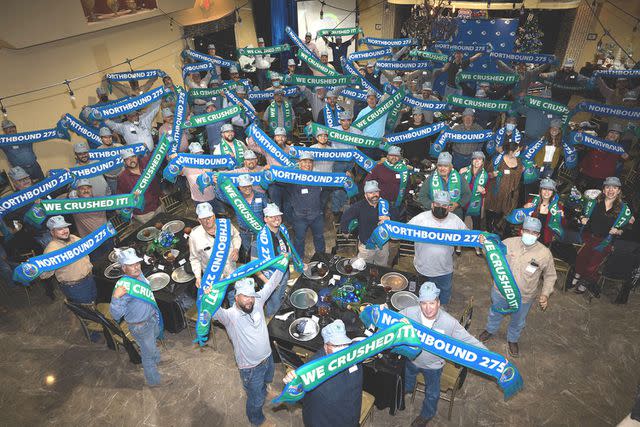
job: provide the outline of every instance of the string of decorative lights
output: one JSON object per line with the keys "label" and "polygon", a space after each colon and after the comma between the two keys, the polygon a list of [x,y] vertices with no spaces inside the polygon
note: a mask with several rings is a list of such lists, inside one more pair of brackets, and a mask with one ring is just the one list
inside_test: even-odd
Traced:
{"label": "string of decorative lights", "polygon": [[596,13],[595,8],[596,0],[593,0],[593,3],[590,3],[589,0],[584,0],[592,14],[602,28],[604,32],[599,41],[598,42],[598,48],[602,47],[602,41],[605,36],[610,38],[621,50],[635,65],[636,61],[633,58],[617,40],[613,37],[611,33],[604,25],[601,20]]}

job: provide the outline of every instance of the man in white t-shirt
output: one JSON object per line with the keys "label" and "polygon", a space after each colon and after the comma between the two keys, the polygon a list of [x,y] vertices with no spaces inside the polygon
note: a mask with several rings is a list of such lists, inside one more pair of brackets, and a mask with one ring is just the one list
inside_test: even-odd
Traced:
{"label": "man in white t-shirt", "polygon": [[[414,265],[418,273],[423,276],[424,281],[434,282],[441,292],[440,300],[443,305],[449,304],[452,291],[452,279],[454,266],[453,259],[454,247],[446,245],[415,243]],[[468,229],[463,221],[456,215],[449,212],[450,200],[450,194],[446,191],[435,191],[431,210],[422,213],[410,219],[409,224],[432,228],[463,230]]]}

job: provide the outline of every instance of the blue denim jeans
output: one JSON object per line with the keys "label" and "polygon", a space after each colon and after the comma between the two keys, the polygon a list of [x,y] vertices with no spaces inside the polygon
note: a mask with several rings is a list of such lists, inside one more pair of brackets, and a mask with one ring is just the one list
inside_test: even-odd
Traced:
{"label": "blue denim jeans", "polygon": [[422,406],[420,416],[426,419],[431,419],[436,415],[438,402],[440,395],[440,381],[443,369],[423,369],[418,367],[412,362],[407,360],[405,367],[405,392],[412,392],[413,390],[419,373],[423,374],[425,381],[425,397]]}
{"label": "blue denim jeans", "polygon": [[160,361],[160,353],[156,343],[156,338],[159,333],[159,323],[156,316],[152,316],[147,320],[138,324],[130,324],[129,328],[139,347],[140,347],[142,363],[145,378],[148,385],[152,385],[159,384],[161,380],[157,365]]}
{"label": "blue denim jeans", "polygon": [[97,293],[96,285],[93,274],[89,274],[77,284],[70,286],[61,283],[59,288],[70,302],[82,304],[90,304],[96,301]]}
{"label": "blue denim jeans", "polygon": [[273,379],[275,366],[271,355],[258,365],[252,368],[244,369],[239,369],[240,376],[243,387],[247,395],[246,408],[246,413],[250,423],[256,427],[264,423],[266,419],[262,410],[267,393],[267,384],[271,383]]}
{"label": "blue denim jeans", "polygon": [[287,283],[289,279],[290,273],[288,269],[287,269],[280,282],[278,286],[273,292],[267,301],[265,307],[265,312],[267,317],[270,317],[276,314],[280,308],[284,300],[285,294],[287,287]]}
{"label": "blue denim jeans", "polygon": [[441,304],[445,305],[449,303],[452,293],[452,281],[453,273],[442,275],[443,276],[430,277],[421,275],[422,279],[433,282],[436,286],[441,291],[439,297]]}
{"label": "blue denim jeans", "polygon": [[[532,305],[533,301],[521,304],[521,308],[516,312],[511,314],[511,319],[507,331],[507,341],[510,342],[517,343],[522,331],[525,326],[527,315]],[[488,316],[486,329],[489,333],[494,334],[497,332],[505,315],[494,311],[491,307]],[[509,306],[507,302],[494,286],[491,293],[492,307],[494,307],[507,310]]]}
{"label": "blue denim jeans", "polygon": [[322,213],[314,218],[300,217],[294,214],[293,217],[293,227],[295,235],[293,244],[301,259],[304,259],[306,234],[307,229],[311,229],[315,251],[318,253],[324,254],[326,249],[323,231],[324,233],[324,216]]}

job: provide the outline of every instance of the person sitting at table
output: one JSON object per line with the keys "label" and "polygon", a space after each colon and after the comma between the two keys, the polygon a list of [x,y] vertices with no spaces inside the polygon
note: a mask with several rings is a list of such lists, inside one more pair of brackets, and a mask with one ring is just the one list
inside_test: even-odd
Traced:
{"label": "person sitting at table", "polygon": [[[363,379],[363,368],[357,364],[325,381],[314,389],[306,393],[302,400],[302,411],[304,425],[308,427],[328,427],[343,426],[358,427],[359,423],[362,401]],[[342,350],[349,346],[352,341],[346,334],[346,329],[342,320],[338,319],[321,329],[324,345],[310,360],[315,360]],[[295,371],[291,369],[282,380],[286,385],[296,377]]]}
{"label": "person sitting at table", "polygon": [[213,319],[219,321],[224,327],[233,345],[235,358],[242,382],[243,387],[247,395],[246,406],[246,415],[252,426],[275,427],[276,423],[264,415],[263,410],[265,399],[271,400],[279,394],[270,388],[275,368],[265,317],[263,311],[265,303],[283,280],[283,272],[275,271],[259,292],[255,291],[255,282],[253,278],[246,278],[239,280],[235,283],[235,303],[228,309],[221,308],[213,315]]}
{"label": "person sitting at table", "polygon": [[[440,300],[445,306],[449,303],[452,292],[452,282],[454,266],[453,261],[454,247],[440,244],[420,243],[415,243],[414,265],[417,272],[426,280],[435,283],[442,293]],[[408,224],[432,228],[455,230],[467,230],[466,224],[458,216],[450,213],[451,201],[449,191],[435,191],[430,210],[419,214],[412,218]]]}
{"label": "person sitting at table", "polygon": [[[189,260],[195,279],[196,288],[200,288],[202,276],[209,262],[212,252],[216,234],[216,217],[210,203],[205,202],[200,204],[196,208],[196,214],[201,225],[196,226],[191,232],[188,239],[189,249]],[[235,226],[231,225],[231,241],[229,250],[221,278],[226,277],[235,271],[241,245],[241,238]],[[230,303],[234,299],[231,291],[230,299]]]}
{"label": "person sitting at table", "polygon": [[[439,296],[441,291],[433,282],[427,281],[421,285],[419,292],[419,305],[410,306],[399,312],[405,316],[429,328],[476,347],[487,349],[480,341],[474,337],[453,317],[442,308]],[[438,402],[440,395],[440,381],[445,362],[442,358],[422,350],[413,361],[407,360],[405,366],[405,391],[410,392],[414,390],[418,373],[422,373],[425,384],[425,395],[420,413],[412,422],[411,427],[424,427],[436,415]]]}
{"label": "person sitting at table", "polygon": [[[263,211],[265,225],[258,235],[258,241],[256,246],[252,247],[252,258],[257,258],[261,250],[260,236],[266,236],[269,232],[271,237],[272,247],[262,249],[269,250],[275,256],[282,254],[291,254],[295,249],[290,243],[286,227],[283,227],[287,233],[286,237],[280,227],[282,224],[282,213],[279,207],[274,203],[269,203]],[[289,277],[289,268],[287,268],[278,285],[277,289],[266,303],[266,316],[271,317],[277,313],[281,306],[284,299]],[[270,276],[277,269],[270,269],[255,274],[263,283],[267,283]]]}
{"label": "person sitting at table", "polygon": [[[110,304],[110,312],[117,323],[123,318],[140,349],[144,376],[149,387],[158,387],[170,385],[173,381],[166,377],[163,381],[157,367],[161,359],[160,353],[155,340],[160,334],[160,320],[156,308],[150,303],[130,295],[126,287],[116,285]],[[148,281],[142,272],[141,267],[142,259],[137,256],[135,249],[129,248],[118,253],[118,261],[121,266],[125,277],[135,279],[149,285]]]}
{"label": "person sitting at table", "polygon": [[[151,155],[138,159],[136,155],[132,149],[124,149],[121,153],[126,168],[118,175],[117,189],[117,194],[133,193],[132,192],[151,157]],[[134,209],[133,213],[133,217],[139,224],[144,224],[163,211],[163,208],[160,202],[161,189],[157,175],[152,178],[150,185],[144,193],[144,205],[143,209]]]}
{"label": "person sitting at table", "polygon": [[387,266],[389,257],[389,243],[385,244],[382,249],[377,249],[371,250],[366,248],[365,244],[368,240],[376,227],[386,220],[397,218],[397,209],[393,206],[389,206],[389,211],[386,216],[380,209],[381,198],[377,180],[370,180],[365,182],[364,187],[364,194],[365,198],[351,205],[344,213],[341,218],[340,227],[343,233],[348,233],[354,224],[358,229],[358,237],[359,241],[358,250],[358,258],[364,259],[367,263],[371,263],[382,266]]}

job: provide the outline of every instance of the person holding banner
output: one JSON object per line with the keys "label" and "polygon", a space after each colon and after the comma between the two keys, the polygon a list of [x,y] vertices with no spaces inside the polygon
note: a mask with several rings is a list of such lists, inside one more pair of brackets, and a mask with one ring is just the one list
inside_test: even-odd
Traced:
{"label": "person holding banner", "polygon": [[[327,90],[324,86],[316,86],[313,93],[308,87],[300,85],[302,86],[298,86],[299,92],[308,102],[311,108],[312,121],[318,122],[319,118],[324,115],[323,111],[326,105],[325,98],[326,98]],[[338,119],[336,116],[336,122],[332,125],[326,125],[329,126],[336,126],[338,123]]]}
{"label": "person holding banner", "polygon": [[[44,175],[33,150],[33,144],[29,143],[23,143],[25,144],[9,145],[2,145],[0,148],[6,156],[9,163],[12,167],[20,166],[33,180],[38,181],[44,179]],[[14,122],[5,118],[2,122],[3,133],[8,135],[17,133],[17,128]]]}
{"label": "person holding banner", "polygon": [[542,230],[540,242],[549,248],[554,238],[561,238],[563,234],[564,216],[564,210],[563,205],[559,200],[555,181],[549,178],[544,178],[540,181],[539,194],[535,196],[524,205],[524,209],[533,209],[530,216],[540,219],[542,226]]}
{"label": "person holding banner", "polygon": [[284,98],[284,90],[280,88],[273,90],[273,100],[266,109],[263,115],[263,120],[267,127],[267,131],[270,136],[274,136],[276,128],[284,128],[286,132],[286,135],[290,135],[293,129],[293,125],[295,120],[295,113],[290,102]]}
{"label": "person holding banner", "polygon": [[104,123],[113,131],[121,135],[128,146],[140,142],[144,143],[150,152],[154,150],[154,142],[152,133],[153,125],[153,120],[160,108],[161,99],[154,102],[147,107],[142,114],[137,110],[126,113],[126,122],[118,123],[110,119],[105,120]]}
{"label": "person holding banner", "polygon": [[129,248],[118,253],[118,261],[125,275],[116,284],[110,304],[110,312],[117,323],[123,318],[140,349],[145,380],[149,387],[159,387],[171,385],[173,381],[169,379],[162,379],[157,367],[161,360],[160,352],[156,343],[156,338],[162,335],[162,321],[160,312],[148,282],[141,269],[142,258],[138,257],[134,248]]}
{"label": "person holding banner", "polygon": [[[90,260],[89,256],[84,256],[76,260],[55,270],[43,272],[39,277],[44,280],[55,276],[59,284],[59,288],[68,300],[74,303],[83,304],[91,304],[95,303],[97,292],[96,285],[92,271],[93,266]],[[63,216],[57,215],[49,218],[46,223],[52,237],[51,241],[44,250],[45,254],[61,249],[74,243],[80,240],[80,238],[71,234],[69,228],[71,224],[66,222]]]}
{"label": "person holding banner", "polygon": [[[132,149],[126,149],[122,151],[121,155],[126,167],[118,177],[117,186],[117,194],[121,194],[132,193],[146,166],[151,158],[150,154],[145,157],[138,159],[136,155]],[[143,195],[144,199],[144,205],[143,209],[134,209],[133,213],[133,217],[139,224],[144,224],[164,209],[160,202],[161,189],[158,177],[154,176]]]}
{"label": "person holding banner", "polygon": [[556,169],[559,165],[562,152],[563,134],[561,129],[562,125],[562,120],[558,119],[552,119],[548,130],[543,137],[544,139],[544,147],[534,156],[534,163],[540,170],[540,178],[550,178],[554,176]]}
{"label": "person holding banner", "polygon": [[[417,139],[404,143],[402,147],[406,157],[412,164],[418,164],[425,158],[425,149],[428,153],[430,149],[429,137],[426,137]],[[409,117],[403,117],[399,125],[396,127],[395,132],[402,132],[420,128],[428,125],[425,121],[425,112],[419,107],[413,107]],[[431,115],[431,119],[433,122],[433,115]]]}
{"label": "person holding banner", "polygon": [[[251,124],[251,120],[247,114],[239,114],[231,118],[231,123],[234,129],[235,135],[239,140],[244,141],[246,137],[245,129]],[[235,90],[235,94],[242,100],[245,102],[245,106],[251,110],[255,115],[255,108],[251,102],[247,98],[247,92],[245,86],[238,86]],[[234,105],[226,96],[223,100],[223,108],[225,108]]]}
{"label": "person holding banner", "polygon": [[[165,135],[171,138],[171,135],[174,123],[174,113],[172,109],[167,108],[163,108],[162,111],[163,124],[158,128],[159,136],[159,140]],[[180,143],[178,147],[178,152],[186,152],[188,148],[189,143],[187,137],[187,133],[184,129],[181,133]]]}
{"label": "person holding banner", "polygon": [[[195,72],[188,74],[184,80],[185,85],[190,89],[207,89],[212,78],[211,72],[207,71],[207,72],[203,78],[199,72]],[[192,114],[198,115],[204,113],[206,108],[207,100],[203,99],[195,98],[193,102]]]}
{"label": "person holding banner", "polygon": [[341,106],[337,104],[337,100],[338,94],[341,88],[335,88],[327,92],[324,99],[325,104],[321,110],[318,114],[316,118],[317,123],[331,127],[337,126],[339,122],[339,113],[344,110]]}
{"label": "person holding banner", "polygon": [[[471,155],[474,151],[478,151],[482,150],[483,144],[482,142],[476,143],[451,142],[451,150],[453,155],[452,162],[453,167],[458,170],[470,164],[471,160]],[[465,108],[462,114],[462,123],[457,124],[452,127],[452,131],[457,132],[478,132],[484,130],[479,124],[475,123],[475,110],[469,108]]]}
{"label": "person holding banner", "polygon": [[[130,80],[125,84],[118,81],[109,79],[107,85],[110,85],[114,92],[118,92],[123,97],[133,97],[137,96],[142,93],[149,91],[155,82],[158,78],[158,75],[156,75],[151,78],[149,78],[141,87],[138,80]],[[107,80],[106,75],[103,81]]]}
{"label": "person holding banner", "polygon": [[[94,197],[101,197],[111,195],[111,189],[102,175],[98,175],[87,178],[91,184],[93,191]],[[87,142],[84,141],[74,144],[74,153],[76,161],[75,166],[81,167],[90,165],[89,146]]]}
{"label": "person holding banner", "polygon": [[[614,152],[599,150],[595,148],[587,148],[586,153],[580,163],[580,172],[584,181],[585,187],[589,189],[594,188],[601,188],[605,178],[618,175],[619,171],[619,163],[620,159],[625,160],[629,159],[629,155],[625,152],[621,154]],[[619,145],[622,132],[622,126],[618,123],[612,123],[605,138],[605,141],[610,141],[615,145]]]}
{"label": "person holding banner", "polygon": [[[440,99],[434,94],[432,85],[432,81],[427,81],[423,83],[422,82],[421,91],[419,98],[426,101],[440,101]],[[434,121],[434,111],[423,109],[422,112],[424,119],[424,124],[432,124]]]}
{"label": "person holding banner", "polygon": [[358,258],[363,258],[366,262],[382,266],[387,266],[389,258],[389,244],[387,243],[380,249],[367,249],[365,245],[369,239],[375,228],[383,222],[390,219],[397,220],[398,216],[398,212],[395,206],[390,205],[388,201],[380,198],[380,190],[377,180],[367,180],[364,184],[364,199],[357,202],[348,207],[341,218],[340,225],[342,232],[347,233],[353,231],[356,226],[358,229]]}
{"label": "person holding banner", "polygon": [[[302,400],[302,413],[304,426],[311,427],[359,426],[362,401],[363,375],[363,369],[358,363],[349,368],[344,370],[305,394]],[[322,348],[313,355],[309,362],[345,349],[353,342],[346,334],[346,330],[343,320],[337,319],[325,326],[321,332],[324,344]],[[296,376],[295,371],[291,369],[283,379],[284,384],[290,383]]]}
{"label": "person holding banner", "polygon": [[[348,203],[348,197],[344,189],[336,189],[332,194],[331,208],[334,218],[334,222],[339,222],[343,209]],[[356,128],[351,126],[353,115],[348,111],[343,111],[339,113],[339,126],[334,127],[335,129],[356,134],[363,134],[363,132]],[[333,167],[333,173],[346,173],[353,168],[353,162],[334,162]],[[344,143],[334,141],[331,145],[335,148],[342,149],[354,148],[351,146]],[[365,154],[366,154],[366,150],[362,150]]]}
{"label": "person holding banner", "polygon": [[446,152],[441,152],[438,156],[436,170],[427,176],[420,190],[418,197],[418,201],[425,210],[432,210],[432,201],[436,191],[443,190],[447,191],[450,195],[450,202],[448,205],[448,211],[453,213],[462,219],[464,214],[461,206],[465,206],[471,201],[471,193],[467,182],[453,166],[451,153]]}
{"label": "person holding banner", "polygon": [[364,77],[370,84],[374,86],[377,90],[382,91],[383,85],[381,81],[382,74],[375,74],[375,62],[371,61],[367,63],[365,72]]}
{"label": "person holding banner", "polygon": [[219,144],[215,147],[213,154],[216,155],[228,155],[235,159],[236,164],[244,164],[244,153],[249,150],[244,143],[235,138],[235,133],[233,125],[226,123],[221,126],[221,135],[222,137]]}
{"label": "person holding banner", "polygon": [[252,426],[275,427],[276,423],[264,415],[263,408],[266,399],[270,400],[277,397],[278,393],[271,389],[275,366],[271,351],[266,319],[263,311],[265,304],[283,280],[283,272],[276,270],[259,292],[255,291],[255,282],[253,278],[246,278],[239,280],[235,283],[235,302],[229,309],[219,308],[213,316],[213,319],[219,321],[224,327],[233,345],[234,353],[242,384],[247,396],[246,405],[246,415]]}
{"label": "person holding banner", "polygon": [[[183,167],[181,173],[181,175],[185,177],[189,186],[191,198],[194,203],[194,207],[196,207],[200,204],[205,203],[213,203],[215,198],[214,188],[212,186],[208,186],[201,191],[197,183],[197,177],[208,171],[206,169]],[[197,142],[193,142],[189,144],[189,152],[192,154],[196,154],[200,155],[205,154],[201,144]]]}
{"label": "person holding banner", "polygon": [[583,246],[578,253],[575,265],[575,276],[571,285],[579,284],[575,292],[582,295],[589,288],[593,290],[598,278],[598,269],[607,256],[611,253],[613,247],[612,243],[615,238],[623,234],[625,226],[634,222],[634,218],[630,209],[627,204],[623,202],[621,189],[622,183],[618,177],[613,176],[605,179],[602,192],[594,199],[588,199],[584,208],[581,222],[584,227],[582,234]]}
{"label": "person holding banner", "polygon": [[[256,76],[258,81],[258,85],[261,90],[265,90],[267,87],[267,73],[276,58],[272,57],[269,55],[254,55],[255,60],[254,64],[256,69]],[[264,38],[261,37],[257,39],[257,43],[259,48],[264,48],[265,46]]]}
{"label": "person holding banner", "polygon": [[330,41],[323,35],[322,37],[326,44],[332,51],[333,58],[332,63],[334,68],[338,73],[342,74],[343,72],[341,62],[341,58],[347,56],[347,52],[349,47],[351,43],[357,36],[355,33],[349,40],[343,42],[341,36],[335,37],[335,41]]}
{"label": "person holding banner", "polygon": [[[101,149],[106,149],[118,147],[122,147],[122,144],[113,141],[113,135],[111,131],[108,127],[102,126],[99,131],[99,134],[102,144],[96,148]],[[122,167],[109,172],[105,172],[103,176],[112,194],[117,194],[117,176],[125,169]]]}
{"label": "person holding banner", "polygon": [[[453,260],[454,246],[425,243],[415,243],[414,267],[424,280],[435,283],[442,294],[440,301],[445,305],[449,304],[452,294],[452,282],[454,266]],[[450,192],[442,190],[433,190],[433,200],[431,204],[431,210],[418,214],[411,219],[408,224],[426,227],[453,230],[464,230],[468,229],[460,217],[451,213],[451,197]],[[469,187],[464,183],[464,187]]]}
{"label": "person holding banner", "polygon": [[311,53],[312,53],[317,57],[321,56],[320,55],[319,51],[316,44],[312,41],[312,35],[309,31],[305,34],[304,45]]}
{"label": "person holding banner", "polygon": [[454,51],[454,55],[451,61],[447,63],[441,68],[433,71],[433,80],[435,81],[441,73],[447,73],[447,79],[444,96],[445,100],[450,94],[461,95],[463,91],[456,85],[456,75],[462,70],[466,70],[471,64],[482,56],[482,52],[479,52],[468,58],[464,59],[463,51]]}
{"label": "person holding banner", "polygon": [[542,64],[531,69],[527,69],[527,64],[523,62],[516,63],[514,68],[509,66],[499,59],[496,59],[496,64],[499,71],[509,74],[517,74],[519,78],[517,82],[512,87],[511,92],[514,99],[520,99],[527,95],[527,91],[531,83],[535,82],[538,76],[549,67],[549,64]]}
{"label": "person holding banner", "polygon": [[374,180],[379,184],[381,197],[388,201],[400,211],[404,210],[401,205],[408,190],[410,170],[414,168],[403,163],[402,160],[402,152],[400,146],[390,146],[386,158],[383,162],[377,164],[365,179],[365,181]]}
{"label": "person holding banner", "polygon": [[549,81],[552,93],[552,99],[557,102],[567,105],[569,102],[573,94],[580,90],[583,90],[589,82],[589,78],[579,74],[574,70],[575,62],[574,58],[566,58],[561,68],[552,72],[540,73],[539,76],[544,81]]}
{"label": "person holding banner", "polygon": [[[419,295],[419,305],[410,306],[398,312],[414,321],[453,338],[476,347],[487,349],[484,345],[474,337],[452,316],[441,307],[441,290],[432,281],[426,281],[420,286]],[[440,397],[440,381],[445,363],[444,359],[422,350],[413,361],[407,360],[405,366],[405,393],[414,391],[418,373],[423,375],[425,384],[425,395],[420,414],[412,422],[411,427],[424,427],[437,413],[437,408]]]}
{"label": "person holding banner", "polygon": [[[482,210],[486,193],[486,188],[489,178],[484,166],[485,156],[482,151],[476,151],[472,153],[472,160],[470,166],[460,169],[460,174],[468,184],[471,193],[470,202],[463,207],[464,217],[471,217],[474,230],[481,230],[481,220]],[[475,251],[477,256],[482,256],[482,252],[480,248],[476,246]]]}
{"label": "person holding banner", "polygon": [[[255,173],[260,172],[265,168],[262,166],[258,166],[258,160],[256,154],[252,149],[246,149],[244,156],[244,162],[242,166],[238,168],[234,169],[229,172],[234,173]],[[263,192],[262,188],[258,183],[254,183],[253,187],[255,192]]]}
{"label": "person holding banner", "polygon": [[[84,237],[105,224],[107,223],[106,211],[87,212],[73,212],[73,218],[79,237]],[[69,198],[92,198],[96,196],[93,193],[92,183],[87,179],[78,179],[74,186],[76,188],[69,193]],[[99,253],[106,253],[103,249],[106,245],[104,244],[100,247],[90,254],[95,259],[100,258]]]}
{"label": "person holding banner", "polygon": [[[507,249],[506,257],[522,298],[522,303],[518,311],[511,313],[511,319],[507,331],[508,352],[513,357],[519,357],[519,347],[518,342],[525,325],[527,315],[538,293],[538,286],[542,278],[542,287],[538,300],[540,308],[545,311],[548,306],[548,298],[553,291],[557,276],[553,256],[549,249],[538,241],[542,228],[542,223],[537,217],[525,216],[520,236],[507,238],[503,242]],[[489,310],[486,327],[479,337],[480,341],[485,342],[498,332],[505,314],[500,312],[509,309],[509,305],[494,284],[491,291],[492,306]],[[484,236],[480,236],[480,241],[484,244]]]}

